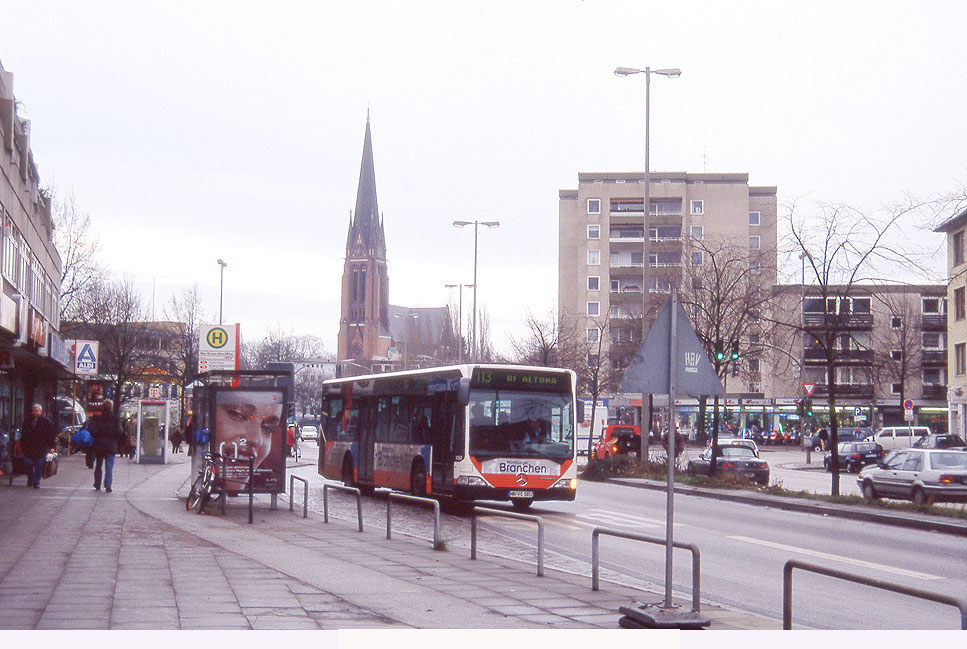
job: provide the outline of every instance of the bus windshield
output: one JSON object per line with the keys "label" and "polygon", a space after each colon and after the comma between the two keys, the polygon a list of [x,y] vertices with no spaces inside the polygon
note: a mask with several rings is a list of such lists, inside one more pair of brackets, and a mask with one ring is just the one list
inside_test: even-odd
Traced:
{"label": "bus windshield", "polygon": [[476,456],[542,457],[555,460],[568,460],[573,456],[574,433],[572,426],[571,402],[568,394],[555,393],[488,390],[472,390],[470,394],[470,454]]}

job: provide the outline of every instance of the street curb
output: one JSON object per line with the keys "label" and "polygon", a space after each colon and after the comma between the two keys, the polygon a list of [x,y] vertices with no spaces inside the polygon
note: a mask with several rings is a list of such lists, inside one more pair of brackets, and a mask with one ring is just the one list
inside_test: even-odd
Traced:
{"label": "street curb", "polygon": [[[948,521],[929,515],[896,514],[883,512],[875,512],[848,505],[841,505],[813,502],[803,499],[742,492],[713,490],[681,485],[675,485],[675,494],[687,495],[741,503],[833,517],[851,519],[962,536],[967,536],[967,521],[961,522]],[[666,483],[642,479],[620,478],[609,478],[605,482],[629,487],[666,492]]]}

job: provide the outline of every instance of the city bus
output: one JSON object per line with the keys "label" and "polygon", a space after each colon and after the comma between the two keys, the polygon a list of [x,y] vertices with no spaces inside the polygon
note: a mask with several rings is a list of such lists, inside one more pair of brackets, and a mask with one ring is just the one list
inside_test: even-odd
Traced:
{"label": "city bus", "polygon": [[534,500],[574,500],[577,481],[575,431],[575,373],[569,370],[535,367],[472,364],[326,380],[323,385],[322,430],[318,468],[319,475],[366,489],[384,487],[407,491],[415,495],[448,497],[459,501],[508,500],[517,508],[528,508]]}

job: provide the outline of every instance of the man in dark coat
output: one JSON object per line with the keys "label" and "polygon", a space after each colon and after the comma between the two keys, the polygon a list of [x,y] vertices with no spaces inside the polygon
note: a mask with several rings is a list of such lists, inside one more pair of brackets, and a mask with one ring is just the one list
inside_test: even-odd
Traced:
{"label": "man in dark coat", "polygon": [[39,404],[33,404],[30,417],[24,422],[22,430],[21,447],[28,470],[28,487],[37,488],[38,489],[47,453],[55,451],[56,432],[53,423],[47,418],[43,416],[43,407]]}
{"label": "man in dark coat", "polygon": [[114,403],[110,400],[104,400],[102,404],[101,413],[92,417],[88,427],[93,439],[93,449],[95,458],[94,475],[94,489],[99,491],[101,486],[102,464],[104,468],[104,485],[106,493],[112,492],[114,460],[118,449],[118,443],[122,433],[120,421],[114,411]]}

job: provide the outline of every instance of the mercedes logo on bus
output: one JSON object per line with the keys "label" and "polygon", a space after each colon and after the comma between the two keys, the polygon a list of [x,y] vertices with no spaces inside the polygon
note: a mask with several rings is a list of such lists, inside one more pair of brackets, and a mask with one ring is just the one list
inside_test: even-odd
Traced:
{"label": "mercedes logo on bus", "polygon": [[527,476],[523,473],[518,473],[516,476],[516,484],[519,486],[526,486],[528,482]]}

